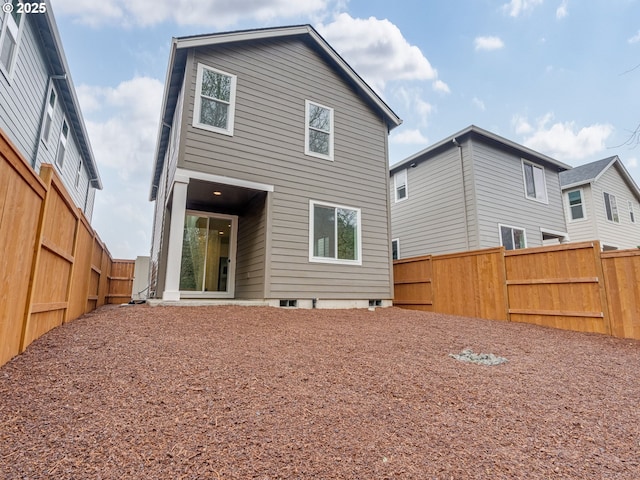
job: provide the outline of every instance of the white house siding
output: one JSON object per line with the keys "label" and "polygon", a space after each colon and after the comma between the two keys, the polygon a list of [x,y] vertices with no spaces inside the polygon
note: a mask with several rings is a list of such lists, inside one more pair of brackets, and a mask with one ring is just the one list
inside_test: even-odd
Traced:
{"label": "white house siding", "polygon": [[[580,187],[570,188],[563,192],[563,202],[564,200],[567,228],[571,242],[584,241],[592,241],[598,239],[598,233],[594,208],[594,201],[591,186],[590,184],[586,184]],[[571,220],[567,194],[568,192],[582,188],[583,202],[583,209],[586,219]]]}
{"label": "white house siding", "polygon": [[467,250],[465,226],[465,218],[462,193],[463,189],[458,148],[453,148],[420,163],[416,158],[416,168],[407,167],[408,198],[395,203],[395,186],[392,175],[390,183],[392,231],[392,239],[399,239],[400,247],[400,258],[405,258],[423,255],[448,253]]}
{"label": "white house siding", "polygon": [[[271,248],[267,267],[266,296],[270,298],[325,298],[348,299],[391,298],[389,233],[387,217],[387,188],[386,125],[316,52],[302,42],[278,39],[248,46],[236,45],[196,50],[194,61],[187,64],[188,88],[185,112],[187,118],[192,119],[195,87],[196,64],[200,62],[237,76],[237,88],[234,135],[230,137],[195,128],[186,120],[184,155],[180,159],[180,167],[274,186],[269,214],[272,222],[270,236]],[[361,266],[314,263],[309,261],[309,200],[323,201],[362,209],[362,242],[363,260]],[[304,155],[305,117],[305,99],[334,109],[334,162]]]}
{"label": "white house siding", "polygon": [[473,140],[473,155],[477,211],[479,226],[480,248],[486,248],[500,245],[499,224],[502,224],[525,229],[527,247],[542,246],[541,228],[557,232],[567,232],[562,201],[558,172],[534,158],[525,158],[529,161],[545,167],[545,174],[548,203],[543,203],[526,198],[523,180],[521,157],[487,145],[477,140]]}
{"label": "white house siding", "polygon": [[[598,226],[598,237],[602,245],[608,245],[622,249],[635,248],[640,245],[640,219],[638,214],[640,207],[638,200],[631,192],[618,171],[615,167],[610,167],[593,185],[593,203]],[[617,223],[607,220],[603,192],[615,195],[617,204],[620,222]],[[631,223],[629,215],[628,201],[633,201],[636,223]]]}

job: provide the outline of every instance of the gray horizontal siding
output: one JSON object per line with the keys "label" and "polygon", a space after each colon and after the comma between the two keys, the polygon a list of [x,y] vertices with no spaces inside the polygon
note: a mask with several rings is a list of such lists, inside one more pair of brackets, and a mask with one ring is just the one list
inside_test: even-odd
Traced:
{"label": "gray horizontal siding", "polygon": [[542,246],[541,228],[562,232],[567,232],[559,183],[558,173],[545,167],[545,173],[548,204],[528,199],[525,195],[521,158],[490,147],[478,141],[473,141],[474,180],[477,198],[476,203],[479,227],[480,248],[498,246],[500,242],[498,224],[504,224],[526,229],[527,247]]}
{"label": "gray horizontal siding", "polygon": [[[299,296],[320,292],[335,298],[372,298],[390,298],[390,252],[387,216],[387,184],[386,125],[318,55],[301,42],[278,40],[248,47],[236,46],[199,50],[187,64],[188,89],[185,104],[184,153],[179,160],[182,168],[274,185],[270,215],[272,219],[270,272],[267,294],[273,298]],[[309,200],[321,201],[362,209],[363,266],[309,263]],[[192,127],[196,66],[199,62],[238,76],[233,138]],[[334,109],[334,162],[304,155],[305,100],[310,100]],[[299,278],[290,282],[292,271]]]}

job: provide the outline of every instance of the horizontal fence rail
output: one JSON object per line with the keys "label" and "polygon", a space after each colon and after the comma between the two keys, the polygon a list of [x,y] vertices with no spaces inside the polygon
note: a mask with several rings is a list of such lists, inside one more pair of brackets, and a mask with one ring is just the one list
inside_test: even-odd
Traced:
{"label": "horizontal fence rail", "polygon": [[640,250],[602,252],[598,241],[506,251],[504,247],[445,255],[416,257],[394,261],[395,305],[401,307],[489,319],[530,323],[569,330],[607,334],[619,337],[640,339]]}
{"label": "horizontal fence rail", "polygon": [[76,207],[52,165],[42,165],[39,177],[31,168],[1,129],[0,131],[0,366],[22,351],[38,337],[55,327],[72,320],[106,303],[125,303],[130,300],[134,261],[114,260],[80,209]]}

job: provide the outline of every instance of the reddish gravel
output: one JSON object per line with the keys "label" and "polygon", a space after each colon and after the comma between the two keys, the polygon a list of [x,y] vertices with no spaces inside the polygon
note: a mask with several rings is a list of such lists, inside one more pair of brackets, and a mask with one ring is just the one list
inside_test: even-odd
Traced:
{"label": "reddish gravel", "polygon": [[[320,311],[243,307],[166,307],[130,306],[103,308],[45,335],[0,370],[0,479],[309,479],[530,479],[640,479],[640,342],[536,327],[392,309]],[[449,356],[466,348],[507,358],[508,362],[494,367],[463,363]]]}

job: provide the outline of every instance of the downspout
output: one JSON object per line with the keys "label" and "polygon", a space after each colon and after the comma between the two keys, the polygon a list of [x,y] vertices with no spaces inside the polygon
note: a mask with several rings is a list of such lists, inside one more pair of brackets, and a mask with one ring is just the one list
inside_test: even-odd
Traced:
{"label": "downspout", "polygon": [[460,168],[462,184],[462,202],[464,215],[465,233],[465,244],[467,252],[470,249],[469,234],[468,213],[467,211],[466,200],[466,185],[464,172],[464,168],[462,146],[457,140],[456,137],[452,139],[453,144],[457,147],[459,152]]}
{"label": "downspout", "polygon": [[41,111],[40,120],[36,142],[34,154],[31,163],[32,168],[35,170],[36,165],[40,147],[42,134],[42,130],[44,125],[44,119],[50,92],[53,80],[67,80],[67,74],[62,74],[60,75],[50,75],[47,82],[47,86],[45,92],[44,100]]}

